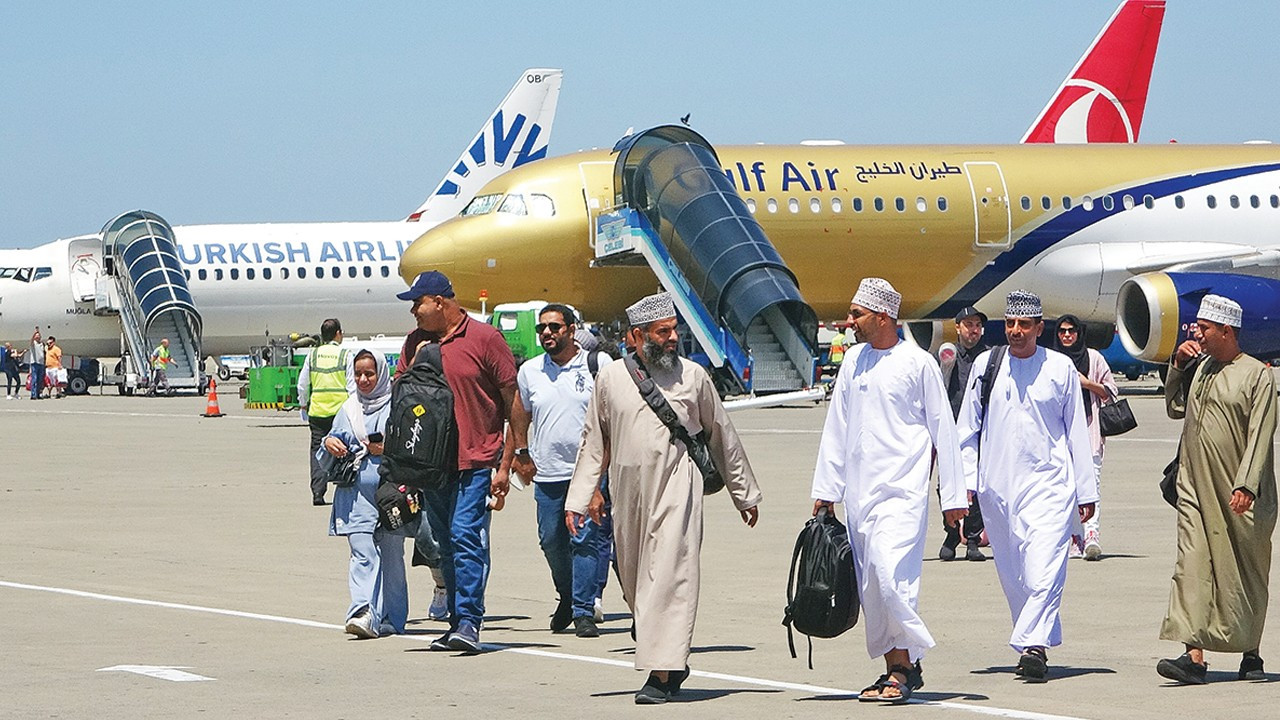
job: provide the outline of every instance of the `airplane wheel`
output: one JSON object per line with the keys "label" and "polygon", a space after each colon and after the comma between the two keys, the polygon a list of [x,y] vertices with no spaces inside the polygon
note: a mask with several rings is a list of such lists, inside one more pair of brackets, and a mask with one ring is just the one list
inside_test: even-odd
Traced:
{"label": "airplane wheel", "polygon": [[218,366],[216,374],[219,380],[224,382],[228,381],[231,377],[231,372],[229,368],[225,366]]}
{"label": "airplane wheel", "polygon": [[88,393],[88,384],[84,377],[76,375],[69,379],[67,389],[69,394],[74,395],[83,395]]}

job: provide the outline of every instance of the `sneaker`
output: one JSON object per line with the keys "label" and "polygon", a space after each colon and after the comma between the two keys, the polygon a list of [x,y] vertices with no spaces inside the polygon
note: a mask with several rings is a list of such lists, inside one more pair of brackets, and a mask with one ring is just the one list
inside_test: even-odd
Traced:
{"label": "sneaker", "polygon": [[1182,684],[1206,684],[1207,664],[1195,663],[1186,652],[1178,657],[1171,659],[1161,659],[1156,666],[1157,673],[1161,676]]}
{"label": "sneaker", "polygon": [[550,625],[550,630],[554,633],[564,632],[573,623],[573,611],[571,599],[561,599],[558,604],[551,618]]}
{"label": "sneaker", "polygon": [[1087,561],[1096,561],[1101,559],[1102,555],[1102,549],[1100,545],[1098,532],[1095,530],[1086,531],[1083,554]]}
{"label": "sneaker", "polygon": [[1263,666],[1263,661],[1255,650],[1254,652],[1243,653],[1242,659],[1238,673],[1238,680],[1265,680],[1266,678]]}
{"label": "sneaker", "polygon": [[448,594],[445,587],[436,586],[434,590],[433,598],[428,611],[428,619],[433,620],[447,620],[449,616],[448,609]]}
{"label": "sneaker", "polygon": [[593,618],[596,623],[603,623],[605,620],[602,604],[602,598],[598,597],[594,599],[593,608]]}
{"label": "sneaker", "polygon": [[430,644],[429,649],[433,651],[447,651],[452,649],[451,645],[453,634],[452,630],[445,633],[436,639]]}
{"label": "sneaker", "polygon": [[576,636],[582,638],[593,638],[599,636],[599,631],[593,617],[584,615],[573,619]]}
{"label": "sneaker", "polygon": [[956,555],[956,547],[944,543],[941,547],[938,554],[940,560],[945,561],[951,561],[955,559]]}
{"label": "sneaker", "polygon": [[981,562],[987,559],[986,555],[981,551],[977,542],[968,542],[965,556],[967,561]]}
{"label": "sneaker", "polygon": [[379,637],[402,634],[396,630],[390,622],[384,620],[378,627],[378,633]]}
{"label": "sneaker", "polygon": [[1015,670],[1016,674],[1031,682],[1045,681],[1047,673],[1047,654],[1043,648],[1037,647],[1028,647],[1021,655]]}
{"label": "sneaker", "polygon": [[479,652],[482,648],[479,637],[479,629],[473,624],[463,620],[459,625],[457,630],[452,633],[448,641],[448,649],[467,652]]}
{"label": "sneaker", "polygon": [[346,633],[350,634],[362,639],[373,639],[379,636],[378,630],[374,628],[372,615],[369,609],[366,607],[348,620],[344,629]]}
{"label": "sneaker", "polygon": [[1083,557],[1083,544],[1080,536],[1072,535],[1068,553],[1068,557],[1073,559]]}

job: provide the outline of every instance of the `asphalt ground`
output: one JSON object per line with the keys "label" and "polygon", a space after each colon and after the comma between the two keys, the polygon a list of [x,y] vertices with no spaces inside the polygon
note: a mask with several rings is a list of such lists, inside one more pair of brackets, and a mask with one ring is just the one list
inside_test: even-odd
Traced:
{"label": "asphalt ground", "polygon": [[[782,718],[903,712],[922,717],[1214,718],[1275,716],[1280,647],[1273,630],[1260,653],[1275,664],[1267,682],[1235,682],[1238,657],[1210,654],[1210,685],[1174,688],[1155,674],[1154,664],[1182,649],[1158,639],[1174,558],[1174,515],[1159,497],[1156,481],[1175,451],[1178,428],[1148,384],[1129,398],[1141,425],[1108,445],[1103,481],[1102,562],[1071,561],[1063,611],[1065,644],[1050,651],[1050,681],[1033,685],[1014,678],[1008,611],[991,562],[939,562],[939,523],[929,529],[920,610],[938,644],[923,661],[926,684],[908,710],[858,703],[851,696],[882,672],[882,662],[867,658],[862,628],[813,644],[813,670],[806,669],[804,640],[792,660],[780,621],[792,545],[810,510],[809,487],[825,406],[756,409],[734,414],[765,494],[758,527],[746,529],[724,494],[708,499],[701,601],[691,664],[694,672],[681,695],[663,708],[633,706],[632,696],[645,677],[632,669],[628,615],[615,582],[606,591],[602,637],[587,640],[548,632],[555,596],[537,542],[531,492],[515,493],[492,521],[493,562],[480,655],[426,651],[445,625],[425,619],[433,582],[425,568],[410,568],[411,616],[408,635],[359,642],[340,630],[347,605],[347,544],[326,534],[329,509],[311,506],[305,456],[308,430],[295,413],[244,410],[231,392],[222,393],[223,418],[204,419],[205,397],[127,398],[108,394],[36,402],[0,400],[0,457],[4,539],[0,548],[0,717],[9,718],[434,718],[460,713],[488,719],[597,715],[604,717]],[[181,669],[127,671],[119,666]]]}

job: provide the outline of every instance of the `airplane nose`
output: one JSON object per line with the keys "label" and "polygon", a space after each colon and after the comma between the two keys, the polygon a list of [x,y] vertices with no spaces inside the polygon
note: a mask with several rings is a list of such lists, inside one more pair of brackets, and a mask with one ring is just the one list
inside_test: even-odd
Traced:
{"label": "airplane nose", "polygon": [[434,233],[429,231],[411,244],[403,253],[400,262],[399,272],[408,285],[421,272],[428,270],[437,270],[452,278],[455,258],[455,245],[451,235]]}

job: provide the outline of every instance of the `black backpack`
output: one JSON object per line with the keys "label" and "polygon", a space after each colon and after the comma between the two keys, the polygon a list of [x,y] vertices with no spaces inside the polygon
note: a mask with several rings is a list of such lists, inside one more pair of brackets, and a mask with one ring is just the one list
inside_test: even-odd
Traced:
{"label": "black backpack", "polygon": [[393,388],[380,471],[381,481],[421,489],[440,489],[452,480],[457,470],[458,435],[454,413],[454,396],[445,378],[439,344],[425,344],[418,352],[411,367],[398,378]]}
{"label": "black backpack", "polygon": [[833,638],[843,633],[856,624],[860,609],[854,565],[846,527],[825,506],[805,524],[796,541],[787,588],[787,603],[782,624],[788,628],[788,643],[793,659],[796,655],[792,630],[809,636],[809,668],[812,669],[812,637]]}

